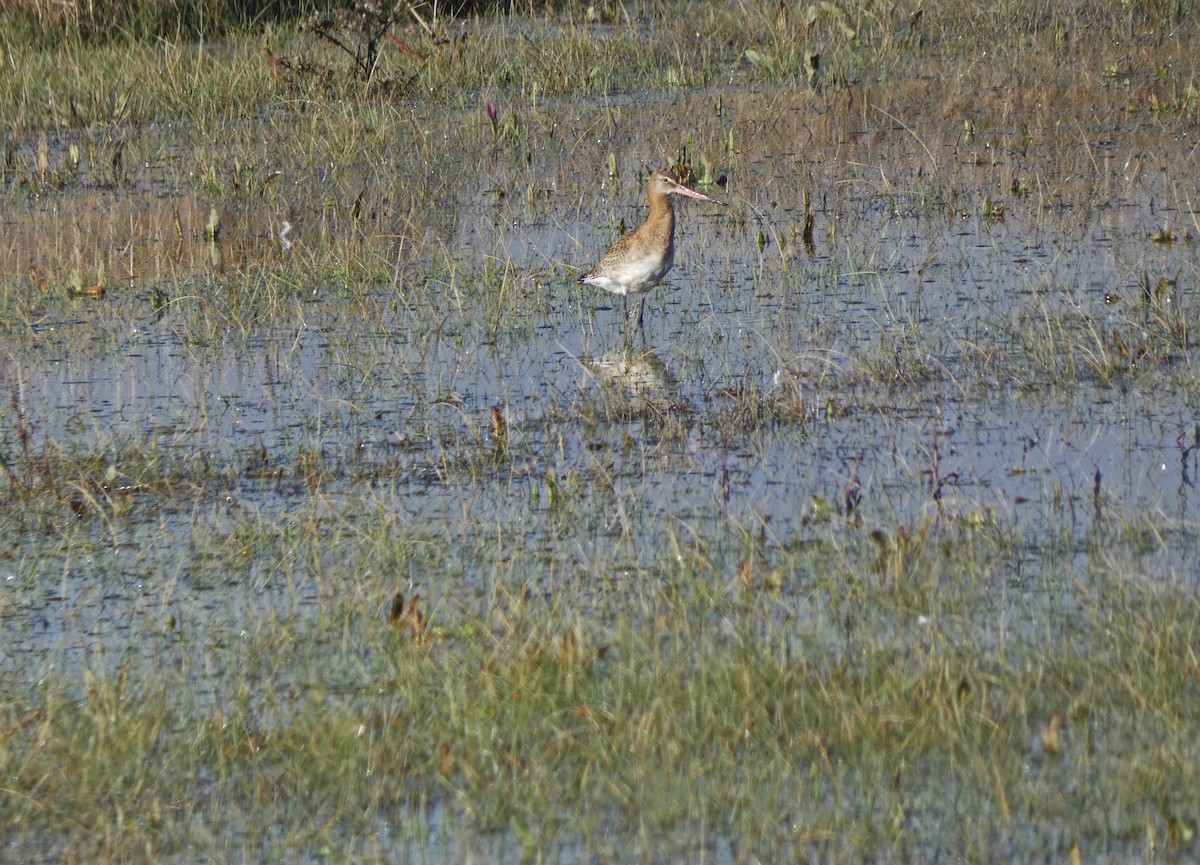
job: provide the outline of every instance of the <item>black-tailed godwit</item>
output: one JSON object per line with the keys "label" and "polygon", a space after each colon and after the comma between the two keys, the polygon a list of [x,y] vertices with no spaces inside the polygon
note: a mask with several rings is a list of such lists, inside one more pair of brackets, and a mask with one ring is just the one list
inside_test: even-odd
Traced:
{"label": "black-tailed godwit", "polygon": [[[659,170],[650,175],[647,192],[649,215],[646,221],[614,243],[594,268],[580,278],[581,283],[592,285],[622,296],[624,312],[628,323],[628,296],[644,295],[661,282],[674,263],[674,213],[670,196],[679,195],[719,204],[723,203],[680,184],[665,171]],[[637,326],[642,327],[645,301],[644,296],[639,307]]]}

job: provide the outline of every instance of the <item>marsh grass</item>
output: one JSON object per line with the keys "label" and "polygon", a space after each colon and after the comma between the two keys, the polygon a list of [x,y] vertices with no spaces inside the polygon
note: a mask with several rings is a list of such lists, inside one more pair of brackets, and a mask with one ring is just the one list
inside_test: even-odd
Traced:
{"label": "marsh grass", "polygon": [[[376,77],[358,81],[335,51],[283,22],[198,46],[184,37],[53,40],[0,79],[3,117],[0,426],[0,613],[8,638],[0,675],[3,861],[161,862],[308,859],[724,861],[1148,858],[1195,854],[1200,613],[1189,563],[1196,532],[1185,503],[1197,453],[1187,408],[1199,390],[1192,356],[1196,227],[1187,212],[1196,108],[1195,27],[1172,3],[828,5],[652,4],[435,21],[426,62],[384,51]],[[651,296],[661,326],[616,352],[612,312],[574,283],[579,267],[642,214],[641,176],[656,161],[680,162],[732,202],[720,214],[680,208],[680,269],[696,288]],[[1106,465],[1084,489],[1039,461],[1045,406],[1087,399],[1107,406],[1132,393],[1167,402],[1181,465],[1180,513],[1138,507]],[[1005,498],[954,453],[992,402],[1029,419],[1009,465],[1032,501]],[[793,463],[762,465],[779,444],[821,470],[782,511],[756,472],[800,472]],[[152,409],[132,410],[146,369],[168,371]],[[92,382],[106,382],[121,411],[89,415]],[[1111,426],[1102,408],[1061,422]],[[1094,238],[1105,237],[1111,266],[1092,265]],[[30,393],[33,369],[55,388]]]}
{"label": "marsh grass", "polygon": [[191,39],[217,35],[231,29],[247,26],[265,17],[286,16],[293,11],[259,0],[142,0],[133,3],[108,0],[84,3],[73,0],[55,3],[38,0],[9,0],[2,9],[9,27],[20,37],[48,44],[65,39],[91,43],[128,40],[150,40],[157,37],[172,36]]}
{"label": "marsh grass", "polygon": [[[669,850],[705,850],[703,837],[733,835],[762,855],[916,856],[943,850],[988,851],[1003,838],[1017,856],[1082,841],[1136,854],[1149,833],[1169,849],[1186,849],[1195,826],[1183,791],[1195,784],[1197,598],[1189,588],[1139,573],[1137,550],[1155,546],[1153,525],[1095,533],[1093,562],[1083,574],[1053,554],[1033,570],[1013,566],[1043,542],[1010,525],[930,522],[885,533],[826,516],[800,545],[765,544],[755,529],[705,539],[670,527],[639,575],[612,576],[621,550],[592,551],[585,573],[520,553],[519,526],[484,526],[450,558],[447,535],[398,521],[386,499],[364,498],[336,514],[316,495],[284,518],[234,507],[210,525],[201,506],[187,581],[200,596],[148,597],[139,603],[144,640],[156,634],[157,671],[149,674],[136,659],[89,652],[71,663],[75,671],[6,678],[0,756],[9,781],[10,849],[18,859],[73,855],[98,861],[181,861],[209,857],[308,855],[348,837],[374,838],[367,850],[431,849],[423,802],[442,801],[437,832],[505,832],[513,855],[581,846],[602,858],[657,860]],[[207,590],[255,585],[253,627],[236,636],[210,632]],[[550,511],[578,524],[611,507],[609,495],[583,495],[587,475],[546,480]],[[82,542],[93,519],[63,515],[59,549],[13,565],[29,579],[104,546]],[[395,585],[415,587],[426,629],[410,630],[387,615]],[[270,819],[278,831],[259,837],[242,834],[239,811]],[[190,488],[202,503],[210,482],[196,476]],[[164,500],[172,491],[148,487],[140,494]],[[627,498],[631,521],[647,517]],[[381,823],[406,827],[379,838]],[[1103,793],[1078,778],[1103,778]],[[197,688],[200,670],[217,679]]]}
{"label": "marsh grass", "polygon": [[[193,45],[185,34],[153,41],[126,39],[96,45],[66,38],[34,51],[0,87],[0,105],[16,130],[146,122],[162,117],[193,118],[206,124],[272,107],[342,99],[421,97],[424,101],[464,109],[482,92],[502,93],[510,103],[561,96],[592,97],[628,91],[628,81],[651,81],[656,89],[706,88],[728,78],[779,84],[804,83],[818,93],[908,76],[910,68],[956,61],[987,44],[1001,64],[968,64],[968,77],[948,94],[948,105],[968,104],[972,94],[1016,73],[1019,85],[1010,97],[1014,108],[1037,102],[1042,86],[1060,86],[1065,96],[1093,86],[1122,86],[1124,98],[1157,113],[1196,112],[1196,72],[1169,55],[1134,64],[1115,51],[1098,53],[1112,62],[1087,66],[1082,81],[1063,60],[1095,52],[1094,40],[1118,25],[1130,40],[1173,31],[1169,9],[1137,11],[1136,4],[1086,4],[1059,11],[1047,21],[1035,3],[967,10],[947,3],[907,13],[877,3],[854,9],[833,3],[790,12],[742,5],[708,4],[686,12],[668,6],[646,6],[644,24],[625,15],[617,25],[578,20],[569,10],[533,17],[515,40],[506,24],[492,19],[432,19],[428,32],[414,25],[406,38],[432,52],[424,62],[385,49],[367,82],[358,82],[346,63],[339,66],[339,50],[284,23],[267,25],[265,32],[233,31],[221,45]],[[654,26],[677,16],[686,27]],[[970,43],[945,35],[971,32]],[[1048,59],[1035,65],[1025,62],[1031,55]],[[1071,34],[1065,43],[1056,42],[1064,29]]]}
{"label": "marsh grass", "polygon": [[[1017,855],[1099,838],[1109,850],[1139,851],[1149,831],[1168,849],[1187,845],[1195,818],[1180,791],[1194,787],[1197,609],[1193,593],[1133,576],[1125,564],[1095,565],[1086,583],[1052,566],[1018,591],[1000,549],[981,531],[965,544],[951,532],[923,529],[880,545],[833,525],[813,547],[775,556],[765,588],[736,570],[729,550],[683,541],[653,564],[660,576],[633,590],[571,582],[534,597],[521,584],[526,564],[511,563],[497,573],[494,592],[472,600],[453,589],[454,574],[421,573],[429,630],[420,640],[387,620],[384,597],[341,564],[356,542],[328,544],[314,521],[287,546],[322,546],[315,578],[325,586],[316,609],[260,627],[231,644],[209,644],[190,626],[168,643],[161,674],[135,677],[121,660],[86,662],[82,678],[8,684],[2,753],[9,782],[10,850],[37,852],[37,838],[52,838],[96,861],[143,861],[314,852],[335,837],[374,835],[434,795],[477,829],[509,831],[514,844],[545,850],[559,843],[593,844],[613,829],[646,860],[703,843],[698,832],[731,833],[760,854],[921,856],[939,850],[984,850],[1006,837]],[[229,834],[238,809],[271,816],[279,834],[252,839]],[[187,668],[203,657],[227,670],[220,692],[193,691]],[[384,523],[367,524],[362,538],[387,531],[389,551],[407,543]],[[1081,777],[1104,778],[1102,793]]]}

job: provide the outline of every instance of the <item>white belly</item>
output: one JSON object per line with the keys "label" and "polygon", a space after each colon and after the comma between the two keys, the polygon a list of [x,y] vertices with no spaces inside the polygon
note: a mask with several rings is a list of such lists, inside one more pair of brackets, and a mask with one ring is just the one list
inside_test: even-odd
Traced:
{"label": "white belly", "polygon": [[665,256],[635,257],[631,256],[609,266],[601,267],[597,272],[585,277],[583,282],[620,295],[638,295],[649,291],[661,281],[673,266],[673,243],[668,249]]}

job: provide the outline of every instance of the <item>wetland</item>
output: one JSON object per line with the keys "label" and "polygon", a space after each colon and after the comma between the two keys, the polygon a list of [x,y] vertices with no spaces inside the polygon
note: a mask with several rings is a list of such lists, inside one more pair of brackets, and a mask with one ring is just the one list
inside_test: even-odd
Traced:
{"label": "wetland", "polygon": [[[40,41],[4,14],[0,202],[0,862],[394,862],[1197,861],[1200,857],[1200,558],[1200,367],[1191,345],[1200,234],[1198,24],[1177,5],[1151,2],[950,4],[645,3],[465,13],[402,5],[368,68],[326,37],[330,22],[275,21],[208,34],[79,35]],[[645,216],[645,178],[662,166],[729,206],[676,202],[676,268],[647,298],[644,329],[626,328],[618,299],[577,281],[607,247]]]}

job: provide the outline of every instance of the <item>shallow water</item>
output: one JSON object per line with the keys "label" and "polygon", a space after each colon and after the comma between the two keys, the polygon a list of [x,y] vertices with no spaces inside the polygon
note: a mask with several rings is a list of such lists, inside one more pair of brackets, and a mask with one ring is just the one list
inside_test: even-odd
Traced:
{"label": "shallow water", "polygon": [[[312,563],[239,551],[246,522],[286,531],[385,520],[436,539],[427,557],[462,578],[423,590],[433,602],[459,592],[485,595],[505,565],[481,566],[480,546],[496,535],[547,567],[526,577],[535,591],[605,580],[622,587],[652,575],[670,537],[728,538],[720,553],[736,563],[739,532],[761,533],[767,550],[807,543],[843,524],[890,532],[930,524],[1015,528],[1036,542],[1025,556],[1086,561],[1115,526],[1152,522],[1156,540],[1127,555],[1138,570],[1196,586],[1197,375],[1194,351],[1171,334],[1196,317],[1190,293],[1198,261],[1193,217],[1195,144],[1183,133],[1166,144],[1146,130],[1102,122],[1078,135],[1018,148],[1019,117],[980,142],[964,142],[944,113],[906,129],[880,113],[842,112],[801,94],[771,100],[733,90],[613,101],[614,127],[566,157],[561,104],[529,109],[525,124],[541,145],[523,155],[489,152],[477,177],[456,180],[445,165],[425,170],[446,182],[422,210],[404,209],[404,159],[347,169],[377,205],[374,217],[351,220],[345,194],[332,209],[305,193],[322,175],[292,166],[263,201],[230,206],[225,239],[211,245],[199,237],[208,206],[177,187],[73,193],[5,211],[4,273],[45,288],[29,319],[0,331],[0,390],[9,398],[0,441],[9,456],[26,446],[111,455],[118,480],[129,449],[152,453],[181,478],[175,495],[148,495],[131,478],[128,509],[95,525],[91,546],[5,560],[0,615],[10,636],[0,662],[10,680],[119,663],[174,665],[203,694],[246,658],[237,641],[261,618],[315,617],[337,586]],[[687,117],[709,116],[719,95],[723,110],[710,139],[733,127],[747,146],[732,155],[707,141],[728,207],[679,203],[676,270],[649,297],[645,332],[627,335],[618,303],[574,280],[643,209],[639,178],[677,139]],[[221,276],[247,269],[264,286],[339,247],[376,261],[370,274],[316,279],[268,303],[222,287]],[[109,281],[103,297],[67,297],[65,269],[95,274],[102,261]],[[9,543],[46,544],[38,529],[10,517]],[[801,238],[802,192],[811,193],[816,221],[810,250]],[[214,650],[202,663],[176,650],[190,640]],[[624,152],[616,179],[604,173],[603,153]],[[292,248],[277,240],[284,219],[296,226]],[[160,315],[149,300],[162,287],[172,303]],[[330,678],[352,686],[357,669],[337,669]],[[149,166],[147,176],[178,177],[181,169]],[[571,510],[554,505],[554,486],[566,488]],[[1174,243],[1151,240],[1166,224],[1178,233]]]}

